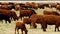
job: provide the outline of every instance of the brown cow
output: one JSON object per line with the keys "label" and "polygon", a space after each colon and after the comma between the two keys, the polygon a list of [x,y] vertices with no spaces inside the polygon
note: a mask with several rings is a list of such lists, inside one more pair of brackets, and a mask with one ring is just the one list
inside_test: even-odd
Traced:
{"label": "brown cow", "polygon": [[8,5],[2,5],[1,4],[0,9],[7,9],[8,10],[9,9]]}
{"label": "brown cow", "polygon": [[60,5],[58,5],[57,4],[56,9],[60,10]]}
{"label": "brown cow", "polygon": [[20,9],[20,5],[18,4],[14,4],[16,10],[19,10]]}
{"label": "brown cow", "polygon": [[4,9],[9,10],[15,9],[14,5],[10,4],[8,5],[2,5],[1,4],[0,9]]}
{"label": "brown cow", "polygon": [[31,22],[30,18],[23,18],[23,23],[28,24],[30,24],[30,28],[31,26]]}
{"label": "brown cow", "polygon": [[[31,24],[32,28],[36,28],[37,27],[36,23],[40,24],[38,23],[40,23],[39,16],[36,14],[34,14],[30,16]],[[41,16],[41,18],[42,18],[42,17]],[[38,18],[38,19],[37,20],[37,18]]]}
{"label": "brown cow", "polygon": [[46,7],[49,7],[49,5],[50,4],[46,3],[41,4]]}
{"label": "brown cow", "polygon": [[32,8],[37,10],[39,7],[39,3],[36,3],[32,2],[31,4]]}
{"label": "brown cow", "polygon": [[28,30],[26,28],[25,24],[20,22],[16,22],[15,30],[15,34],[16,34],[16,29],[18,33],[19,34],[19,29],[21,29],[22,34],[23,34],[23,31],[25,31],[25,34],[27,34]]}
{"label": "brown cow", "polygon": [[10,2],[8,3],[13,5],[15,3],[12,2]]}
{"label": "brown cow", "polygon": [[10,3],[2,2],[1,1],[1,5],[8,5]]}
{"label": "brown cow", "polygon": [[44,10],[43,14],[46,15],[60,15],[60,14],[55,11],[45,10]]}
{"label": "brown cow", "polygon": [[0,14],[4,14],[9,16],[15,20],[18,20],[18,18],[15,12],[15,11],[8,10],[2,9],[0,9]]}
{"label": "brown cow", "polygon": [[28,8],[31,8],[32,7],[31,4],[32,3],[26,2],[25,6]]}
{"label": "brown cow", "polygon": [[52,7],[56,8],[57,4],[58,3],[51,3],[50,5],[51,9]]}
{"label": "brown cow", "polygon": [[30,17],[32,14],[36,14],[37,13],[33,10],[32,9],[28,10],[24,10],[20,9],[20,16],[19,16],[22,20],[22,17],[27,16],[30,18]]}
{"label": "brown cow", "polygon": [[44,9],[44,7],[42,3],[38,4],[38,7]]}
{"label": "brown cow", "polygon": [[58,31],[59,31],[59,28],[58,28],[60,25],[60,16],[54,15],[39,15],[35,14],[30,17],[31,21],[31,26],[35,28],[36,24],[34,23],[40,23],[43,29],[43,31],[46,31],[47,25],[47,24],[50,25],[56,25],[55,28],[55,32],[57,27]]}

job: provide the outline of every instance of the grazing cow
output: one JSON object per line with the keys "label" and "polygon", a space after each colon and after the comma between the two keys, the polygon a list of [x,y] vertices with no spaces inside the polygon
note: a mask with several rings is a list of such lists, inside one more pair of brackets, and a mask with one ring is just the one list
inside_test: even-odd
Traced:
{"label": "grazing cow", "polygon": [[1,1],[1,5],[8,5],[10,3],[2,2]]}
{"label": "grazing cow", "polygon": [[55,28],[55,32],[57,27],[58,31],[59,31],[59,28],[58,28],[60,25],[60,16],[54,15],[39,15],[35,14],[30,17],[31,21],[31,26],[35,28],[36,24],[34,23],[38,23],[41,24],[41,25],[43,29],[43,31],[46,31],[47,25],[56,25]]}
{"label": "grazing cow", "polygon": [[16,34],[16,29],[18,33],[19,34],[19,29],[21,29],[22,34],[23,34],[23,31],[25,31],[25,34],[27,34],[28,30],[26,28],[25,24],[20,22],[16,22],[15,30],[15,34]]}
{"label": "grazing cow", "polygon": [[12,2],[10,2],[8,3],[13,5],[15,3]]}
{"label": "grazing cow", "polygon": [[[31,5],[29,4],[29,5],[26,5],[27,4],[21,3],[19,5],[22,6],[19,8],[24,9],[25,8],[25,9],[31,8]],[[22,8],[21,7],[22,7]]]}
{"label": "grazing cow", "polygon": [[16,10],[22,9],[26,9],[30,8],[30,5],[28,5],[20,3],[19,5],[19,3],[14,5]]}
{"label": "grazing cow", "polygon": [[[37,27],[36,23],[40,23],[40,21],[38,17],[40,17],[36,14],[34,14],[30,16],[31,24],[32,28],[37,28]],[[38,18],[38,19],[37,20],[37,18]]]}
{"label": "grazing cow", "polygon": [[44,8],[43,4],[39,3],[41,4],[38,4],[38,7],[42,9],[44,9]]}
{"label": "grazing cow", "polygon": [[39,3],[36,3],[32,2],[31,5],[32,8],[37,10],[39,7]]}
{"label": "grazing cow", "polygon": [[20,5],[18,4],[14,4],[16,10],[19,10],[20,9]]}
{"label": "grazing cow", "polygon": [[18,18],[15,12],[15,11],[8,10],[2,9],[0,9],[0,14],[4,14],[7,15],[15,20],[18,20]]}
{"label": "grazing cow", "polygon": [[19,16],[22,20],[22,17],[27,16],[30,18],[30,17],[32,14],[36,14],[37,13],[33,10],[32,9],[28,10],[22,10],[21,8],[20,12],[20,16]]}
{"label": "grazing cow", "polygon": [[60,14],[55,11],[44,10],[43,14],[46,15],[60,15]]}
{"label": "grazing cow", "polygon": [[2,14],[0,14],[0,21],[5,20],[7,24],[7,20],[10,24],[11,22],[10,17],[6,15]]}
{"label": "grazing cow", "polygon": [[58,3],[51,3],[50,6],[52,9],[53,7],[56,8],[57,4]]}
{"label": "grazing cow", "polygon": [[2,5],[1,4],[0,9],[5,9],[9,10],[9,9],[8,5]]}
{"label": "grazing cow", "polygon": [[15,9],[14,5],[10,4],[11,5],[2,5],[1,4],[0,9],[4,9],[9,10]]}
{"label": "grazing cow", "polygon": [[30,28],[31,26],[31,22],[30,18],[23,18],[23,23],[28,24],[30,24]]}
{"label": "grazing cow", "polygon": [[45,9],[43,8],[45,7],[50,7],[48,3],[37,3],[39,8]]}
{"label": "grazing cow", "polygon": [[41,4],[46,7],[49,7],[49,5],[50,4],[46,3]]}
{"label": "grazing cow", "polygon": [[56,9],[60,10],[60,5],[58,5],[57,4]]}
{"label": "grazing cow", "polygon": [[25,6],[28,8],[32,8],[31,3],[27,2],[26,2]]}

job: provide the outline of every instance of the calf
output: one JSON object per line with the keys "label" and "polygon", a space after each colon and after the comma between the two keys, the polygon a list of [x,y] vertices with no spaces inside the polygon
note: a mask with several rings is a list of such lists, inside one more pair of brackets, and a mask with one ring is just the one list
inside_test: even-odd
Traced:
{"label": "calf", "polygon": [[25,31],[25,34],[27,34],[28,30],[26,28],[25,24],[20,22],[16,22],[15,30],[15,34],[16,34],[16,29],[18,33],[19,34],[19,29],[21,29],[22,34],[23,34],[23,31]]}

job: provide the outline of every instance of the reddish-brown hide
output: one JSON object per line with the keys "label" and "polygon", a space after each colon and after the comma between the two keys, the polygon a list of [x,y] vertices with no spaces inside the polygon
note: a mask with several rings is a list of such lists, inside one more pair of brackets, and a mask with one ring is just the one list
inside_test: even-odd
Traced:
{"label": "reddish-brown hide", "polygon": [[25,33],[26,34],[27,34],[28,30],[26,28],[25,24],[21,22],[16,22],[15,30],[15,34],[16,34],[16,29],[18,33],[19,34],[19,29],[21,29],[22,34],[23,34],[23,30]]}

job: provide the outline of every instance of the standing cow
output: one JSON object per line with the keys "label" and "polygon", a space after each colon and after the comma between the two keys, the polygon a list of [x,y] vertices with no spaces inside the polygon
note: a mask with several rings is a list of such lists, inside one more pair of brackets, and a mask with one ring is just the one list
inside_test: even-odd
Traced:
{"label": "standing cow", "polygon": [[21,8],[19,17],[22,19],[22,17],[26,16],[27,17],[28,15],[29,19],[32,14],[36,14],[37,13],[33,10],[32,9],[28,10],[22,10]]}
{"label": "standing cow", "polygon": [[60,15],[58,12],[49,10],[44,10],[43,14],[46,15]]}
{"label": "standing cow", "polygon": [[15,34],[16,34],[16,29],[18,33],[19,34],[19,29],[21,29],[22,34],[23,34],[23,30],[25,33],[26,34],[27,34],[28,30],[26,28],[25,24],[20,22],[16,22],[15,30]]}
{"label": "standing cow", "polygon": [[41,25],[43,29],[43,31],[46,31],[47,25],[55,25],[55,32],[57,27],[58,31],[59,31],[59,28],[58,28],[60,25],[60,16],[54,15],[40,15],[34,14],[36,15],[33,15],[30,17],[31,21],[31,26],[35,28],[36,24],[34,23],[38,23],[41,24]]}
{"label": "standing cow", "polygon": [[11,22],[10,17],[8,15],[0,14],[0,21],[5,20],[7,24],[7,20],[10,24]]}
{"label": "standing cow", "polygon": [[15,11],[8,10],[2,9],[0,9],[0,14],[4,14],[10,16],[8,17],[15,19],[13,20],[18,20],[18,18],[15,12]]}

